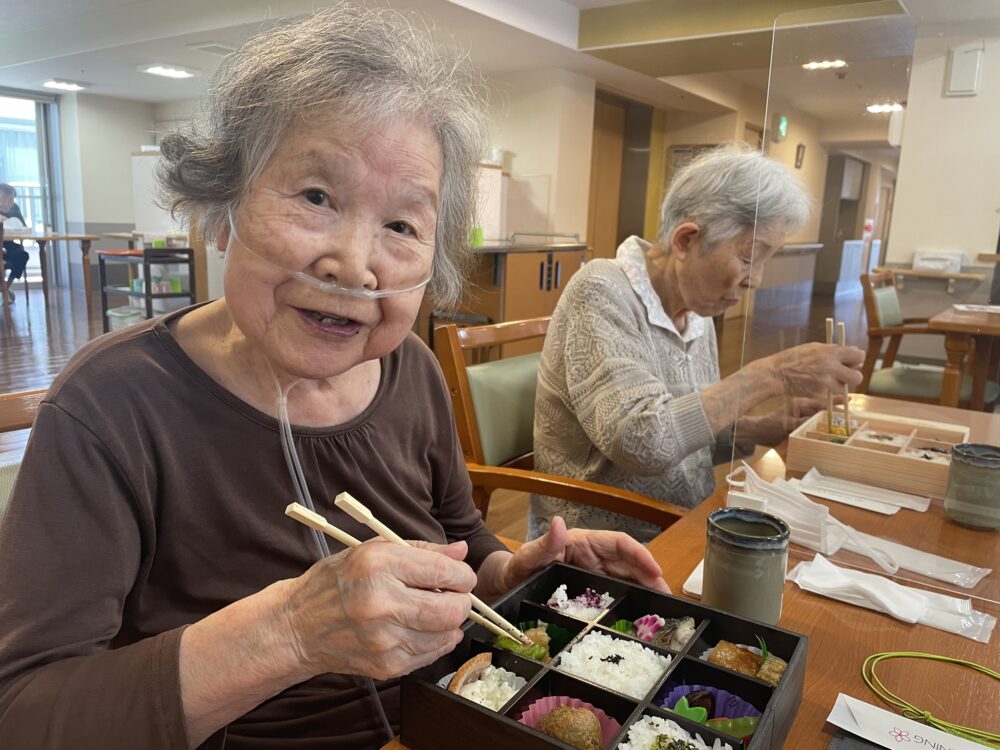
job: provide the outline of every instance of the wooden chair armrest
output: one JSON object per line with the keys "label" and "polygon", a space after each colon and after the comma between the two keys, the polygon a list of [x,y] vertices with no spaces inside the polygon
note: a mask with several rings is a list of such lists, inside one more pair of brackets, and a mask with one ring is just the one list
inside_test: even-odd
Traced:
{"label": "wooden chair armrest", "polygon": [[945,332],[942,330],[931,329],[925,326],[916,327],[900,326],[895,327],[875,328],[869,329],[868,336],[877,335],[886,336],[906,334],[931,334],[940,335]]}
{"label": "wooden chair armrest", "polygon": [[688,510],[674,504],[658,501],[630,491],[586,481],[526,470],[466,463],[473,485],[493,489],[505,489],[554,497],[630,516],[666,528],[681,518]]}
{"label": "wooden chair armrest", "polygon": [[46,389],[35,390],[4,394],[0,394],[0,432],[14,431],[31,428],[39,405],[46,395]]}
{"label": "wooden chair armrest", "polygon": [[929,322],[929,317],[917,317],[915,318],[909,317],[903,319],[903,325],[920,323],[925,324]]}

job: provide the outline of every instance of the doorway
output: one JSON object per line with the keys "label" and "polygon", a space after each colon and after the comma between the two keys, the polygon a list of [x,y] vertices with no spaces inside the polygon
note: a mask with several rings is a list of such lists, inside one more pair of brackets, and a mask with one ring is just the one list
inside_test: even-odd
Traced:
{"label": "doorway", "polygon": [[[48,123],[50,102],[24,97],[0,95],[0,182],[10,184],[16,191],[15,202],[20,209],[28,228],[37,233],[55,225],[53,199],[51,187],[49,151],[47,145],[49,129]],[[26,273],[30,281],[41,281],[38,253],[30,252]]]}

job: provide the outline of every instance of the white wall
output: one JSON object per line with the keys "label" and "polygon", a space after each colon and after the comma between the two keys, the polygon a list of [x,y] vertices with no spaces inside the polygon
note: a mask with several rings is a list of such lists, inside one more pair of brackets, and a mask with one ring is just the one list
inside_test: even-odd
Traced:
{"label": "white wall", "polygon": [[[815,242],[819,239],[823,197],[827,166],[827,151],[820,141],[820,121],[780,101],[771,101],[772,113],[779,112],[787,116],[789,121],[787,137],[780,143],[774,143],[771,137],[772,131],[770,126],[765,132],[766,150],[769,157],[786,165],[797,175],[812,198],[813,208],[809,221],[799,232],[787,238],[788,243]],[[804,145],[805,151],[801,169],[794,168],[798,144]]]}
{"label": "white wall", "polygon": [[900,160],[887,261],[909,263],[916,249],[962,250],[969,264],[975,264],[976,253],[993,252],[996,248],[1000,202],[1000,84],[1000,38],[987,38],[979,95],[971,97],[943,97],[942,92],[949,47],[976,40],[969,36],[918,38],[915,48],[901,148]]}
{"label": "white wall", "polygon": [[157,143],[164,132],[178,128],[190,122],[195,116],[200,103],[200,99],[187,99],[174,101],[155,103],[153,107],[153,118],[155,135]]}
{"label": "white wall", "polygon": [[[66,221],[71,225],[81,224],[85,221],[83,196],[84,196],[80,153],[81,153],[77,99],[77,94],[59,96],[59,117],[60,159],[62,170],[62,181],[63,197]],[[82,228],[71,226],[70,230]]]}
{"label": "white wall", "polygon": [[[153,108],[151,104],[93,95],[79,94],[75,96],[76,122],[76,136],[79,146],[77,162],[79,166],[81,197],[83,209],[81,219],[88,224],[129,224],[133,223],[131,156],[141,145],[152,142]],[[72,141],[71,123],[62,122],[63,142]],[[70,195],[73,186],[65,184],[67,208],[79,198]],[[63,163],[68,166],[73,160],[70,154],[63,153]]]}
{"label": "white wall", "polygon": [[[494,145],[514,152],[511,189],[515,191],[518,178],[534,175],[550,175],[547,232],[575,232],[586,238],[596,84],[593,80],[565,70],[553,69],[494,78],[489,81],[494,90],[491,104],[493,128],[492,139]],[[516,212],[512,210],[508,222],[508,231],[518,231]]]}

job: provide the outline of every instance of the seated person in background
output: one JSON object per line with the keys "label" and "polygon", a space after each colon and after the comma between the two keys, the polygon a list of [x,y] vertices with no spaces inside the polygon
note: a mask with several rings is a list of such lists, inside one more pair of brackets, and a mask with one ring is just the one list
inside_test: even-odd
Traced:
{"label": "seated person in background", "polygon": [[[5,239],[3,243],[3,260],[8,273],[4,286],[10,302],[14,302],[14,294],[9,288],[12,282],[22,276],[26,267],[29,256],[20,243]],[[17,193],[12,186],[6,183],[0,183],[0,221],[6,226],[15,226],[28,227],[20,209],[14,201]]]}
{"label": "seated person in background", "polygon": [[[751,452],[755,443],[775,444],[820,407],[828,388],[842,393],[844,384],[859,384],[863,350],[811,342],[752,362],[721,381],[712,317],[739,303],[746,291],[759,285],[766,262],[808,218],[810,200],[791,172],[755,151],[727,145],[697,159],[675,178],[661,208],[661,227],[653,245],[633,236],[623,241],[614,260],[595,259],[573,277],[557,305],[546,337],[539,370],[534,429],[535,466],[541,471],[615,486],[687,507],[696,506],[714,492],[713,465],[739,453]],[[659,531],[655,526],[613,513],[546,497],[532,497],[528,538],[543,534],[554,516],[561,515],[569,526],[623,530],[646,542]],[[746,416],[755,406],[777,396],[812,397],[792,400],[781,411],[763,416]]]}

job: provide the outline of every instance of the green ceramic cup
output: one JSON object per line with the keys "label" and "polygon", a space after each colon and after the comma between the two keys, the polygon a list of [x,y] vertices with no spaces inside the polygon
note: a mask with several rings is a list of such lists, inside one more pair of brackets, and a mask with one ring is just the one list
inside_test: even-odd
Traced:
{"label": "green ceramic cup", "polygon": [[948,476],[947,490],[944,502],[944,512],[954,523],[978,529],[991,530],[1000,529],[1000,448],[982,444],[961,443],[954,446]]}
{"label": "green ceramic cup", "polygon": [[708,517],[702,598],[704,604],[747,618],[775,625],[779,621],[787,564],[788,545],[790,530],[786,523],[777,517],[755,510],[726,507],[712,512]]}

